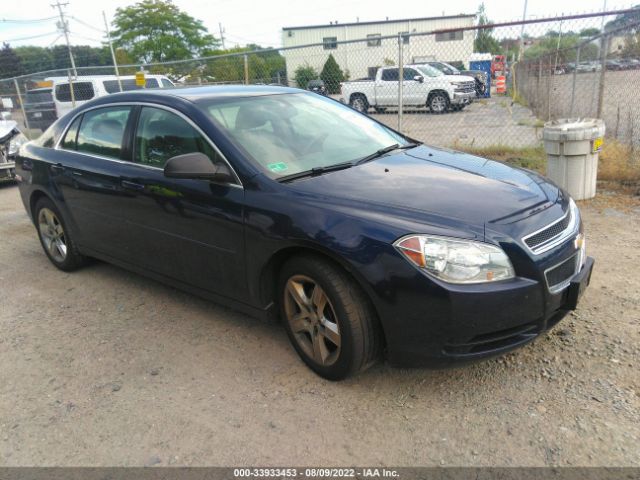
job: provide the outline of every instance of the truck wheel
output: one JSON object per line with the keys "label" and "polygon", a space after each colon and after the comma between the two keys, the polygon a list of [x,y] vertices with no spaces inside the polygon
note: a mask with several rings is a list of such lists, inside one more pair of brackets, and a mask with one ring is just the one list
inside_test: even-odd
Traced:
{"label": "truck wheel", "polygon": [[366,114],[369,108],[368,100],[362,95],[355,95],[351,97],[350,106],[357,111],[361,112]]}
{"label": "truck wheel", "polygon": [[428,102],[428,106],[431,112],[440,114],[444,113],[448,110],[449,106],[449,101],[448,97],[445,93],[441,92],[436,92],[430,96]]}
{"label": "truck wheel", "polygon": [[374,107],[374,109],[378,114],[382,114],[386,113],[387,109],[388,108],[382,107]]}
{"label": "truck wheel", "polygon": [[380,352],[381,338],[376,321],[376,314],[367,298],[350,276],[336,266],[316,256],[307,255],[292,258],[284,265],[280,273],[279,284],[281,314],[284,321],[286,331],[295,349],[303,361],[320,376],[330,380],[340,380],[366,369],[376,361]]}

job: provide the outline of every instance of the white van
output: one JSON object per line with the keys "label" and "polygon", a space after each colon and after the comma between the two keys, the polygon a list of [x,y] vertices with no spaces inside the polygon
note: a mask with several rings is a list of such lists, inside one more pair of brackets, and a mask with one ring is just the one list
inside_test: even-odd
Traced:
{"label": "white van", "polygon": [[[96,98],[120,91],[120,83],[122,86],[122,91],[127,91],[139,89],[135,82],[135,76],[120,76],[118,83],[118,78],[114,75],[97,75],[93,76],[82,76],[72,79],[74,99],[76,107]],[[74,107],[71,95],[71,89],[68,77],[49,77],[44,80],[52,83],[53,97],[56,109],[57,118],[61,117],[73,109]],[[146,81],[145,88],[171,88],[175,86],[165,75],[145,75]]]}

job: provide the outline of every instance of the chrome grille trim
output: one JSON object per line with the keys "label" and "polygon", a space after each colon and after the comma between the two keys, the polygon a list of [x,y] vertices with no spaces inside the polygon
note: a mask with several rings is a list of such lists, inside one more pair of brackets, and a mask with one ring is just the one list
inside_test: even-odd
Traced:
{"label": "chrome grille trim", "polygon": [[[579,213],[577,208],[572,201],[569,209],[563,216],[547,225],[521,238],[523,243],[533,254],[538,255],[543,253],[559,245],[578,232],[579,228]],[[566,222],[566,227],[558,233],[550,237],[537,242],[533,238],[540,234],[553,229],[561,222]]]}

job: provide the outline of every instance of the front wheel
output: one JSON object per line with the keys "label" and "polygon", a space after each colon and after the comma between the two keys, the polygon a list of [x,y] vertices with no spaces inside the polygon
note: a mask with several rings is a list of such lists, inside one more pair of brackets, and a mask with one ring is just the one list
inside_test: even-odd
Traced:
{"label": "front wheel", "polygon": [[368,300],[358,286],[348,274],[332,264],[316,256],[303,256],[294,258],[285,264],[280,275],[280,301],[281,313],[287,333],[295,349],[303,361],[317,374],[329,380],[340,380],[365,369],[375,362],[379,353],[380,337],[378,332],[375,313]]}
{"label": "front wheel", "polygon": [[448,110],[449,106],[449,98],[444,92],[438,92],[431,95],[428,101],[428,107],[432,113],[444,113]]}
{"label": "front wheel", "polygon": [[51,262],[58,268],[64,271],[71,271],[80,267],[84,262],[85,258],[79,253],[62,216],[52,201],[47,198],[41,198],[36,204],[34,212],[35,212],[36,226],[40,241],[45,253]]}

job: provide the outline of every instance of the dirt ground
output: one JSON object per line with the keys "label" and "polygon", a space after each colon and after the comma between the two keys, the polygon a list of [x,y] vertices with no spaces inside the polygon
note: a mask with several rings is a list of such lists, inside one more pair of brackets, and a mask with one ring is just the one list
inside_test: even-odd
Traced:
{"label": "dirt ground", "polygon": [[0,187],[0,295],[0,465],[5,466],[29,465],[98,466],[121,465],[386,465],[529,466],[562,465],[640,466],[640,198],[607,193],[581,205],[586,220],[588,251],[597,260],[592,282],[577,310],[547,335],[507,356],[460,369],[443,371],[394,369],[382,363],[353,379],[338,383],[326,382],[307,369],[294,353],[280,325],[261,322],[98,261],[73,275],[57,271],[45,258],[13,184]]}

